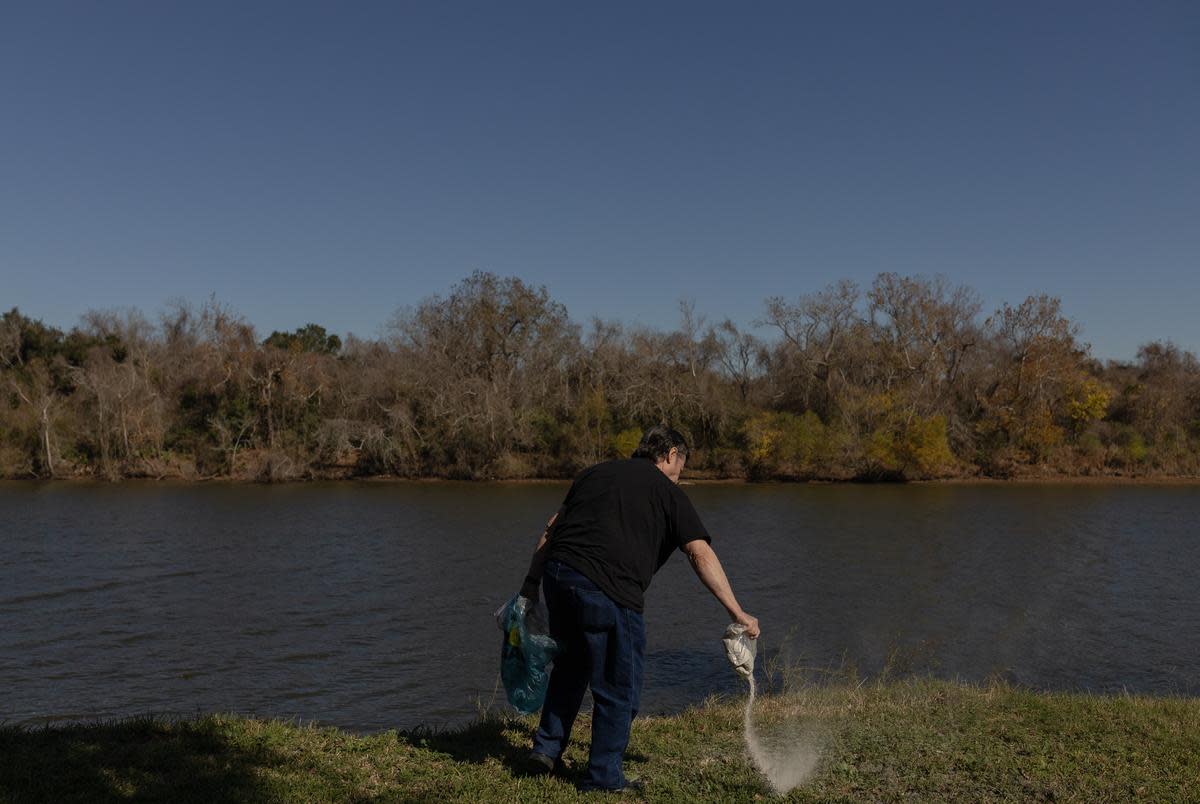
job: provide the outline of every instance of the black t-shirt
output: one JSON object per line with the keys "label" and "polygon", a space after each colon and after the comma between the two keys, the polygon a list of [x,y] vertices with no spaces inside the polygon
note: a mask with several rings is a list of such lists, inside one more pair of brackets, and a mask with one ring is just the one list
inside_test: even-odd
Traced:
{"label": "black t-shirt", "polygon": [[585,575],[618,604],[639,612],[643,611],[644,593],[653,575],[666,561],[674,550],[697,538],[711,544],[711,538],[685,493],[648,459],[635,458],[603,462],[583,471],[572,484],[548,538],[546,558],[558,560]]}

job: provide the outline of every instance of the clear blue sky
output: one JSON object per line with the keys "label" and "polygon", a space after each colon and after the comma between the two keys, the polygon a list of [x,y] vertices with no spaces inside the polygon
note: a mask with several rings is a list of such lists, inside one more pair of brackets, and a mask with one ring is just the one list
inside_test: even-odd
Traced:
{"label": "clear blue sky", "polygon": [[981,292],[987,310],[1041,291],[1060,296],[1099,357],[1131,358],[1140,343],[1163,337],[1200,351],[1200,5],[1194,2],[564,3],[288,3],[39,2],[0,9],[0,305],[68,327],[87,309],[134,305],[153,315],[173,296],[199,302],[213,292],[266,332],[314,321],[336,332],[375,336],[392,313],[482,268],[546,286],[580,323],[594,316],[671,327],[678,298],[690,296],[709,317],[752,321],[768,295],[796,296],[845,277],[867,284],[877,272],[942,273]]}

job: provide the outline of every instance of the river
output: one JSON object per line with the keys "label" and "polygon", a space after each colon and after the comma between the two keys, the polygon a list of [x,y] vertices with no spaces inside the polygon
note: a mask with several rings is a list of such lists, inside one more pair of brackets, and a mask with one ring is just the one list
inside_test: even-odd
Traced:
{"label": "river", "polygon": [[[21,723],[219,711],[317,721],[359,731],[461,724],[482,707],[503,705],[497,686],[500,637],[491,615],[518,588],[539,530],[564,496],[566,484],[351,482],[264,486],[234,484],[8,482],[0,491],[0,719]],[[760,664],[805,669],[813,677],[852,666],[866,676],[883,668],[979,682],[996,677],[1041,689],[1200,695],[1200,486],[1053,483],[954,485],[685,485],[708,528],[738,596],[763,625]],[[714,693],[734,694],[740,690],[721,653],[722,612],[678,554],[657,575],[646,598],[647,663],[642,712],[675,712]]]}

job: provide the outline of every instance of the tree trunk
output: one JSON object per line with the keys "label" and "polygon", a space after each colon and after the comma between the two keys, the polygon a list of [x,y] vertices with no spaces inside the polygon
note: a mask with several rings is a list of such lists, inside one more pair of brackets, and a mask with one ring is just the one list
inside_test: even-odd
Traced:
{"label": "tree trunk", "polygon": [[54,477],[54,470],[51,447],[48,415],[49,405],[44,403],[42,411],[42,419],[44,443],[46,456],[47,468],[50,476]]}

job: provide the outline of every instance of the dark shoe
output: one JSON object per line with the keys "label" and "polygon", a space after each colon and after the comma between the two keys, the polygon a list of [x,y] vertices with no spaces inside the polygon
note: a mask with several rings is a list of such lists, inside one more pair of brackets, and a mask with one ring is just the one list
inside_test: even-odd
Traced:
{"label": "dark shoe", "polygon": [[564,772],[566,768],[565,764],[561,758],[555,760],[544,754],[535,751],[530,753],[526,760],[526,764],[528,771],[531,775],[542,775],[551,773],[560,774]]}

